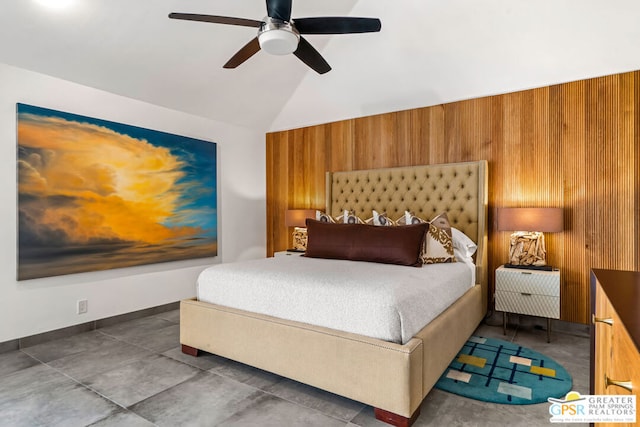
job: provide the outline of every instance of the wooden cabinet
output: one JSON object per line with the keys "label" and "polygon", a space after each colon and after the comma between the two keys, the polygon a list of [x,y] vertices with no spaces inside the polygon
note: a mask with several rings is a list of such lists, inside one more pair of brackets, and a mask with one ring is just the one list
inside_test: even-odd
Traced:
{"label": "wooden cabinet", "polygon": [[[640,387],[640,272],[605,270],[593,270],[591,276],[592,306],[591,361],[591,394],[629,395],[633,394],[638,396]],[[610,425],[614,426],[631,425],[618,423],[612,424],[599,423],[598,426]]]}

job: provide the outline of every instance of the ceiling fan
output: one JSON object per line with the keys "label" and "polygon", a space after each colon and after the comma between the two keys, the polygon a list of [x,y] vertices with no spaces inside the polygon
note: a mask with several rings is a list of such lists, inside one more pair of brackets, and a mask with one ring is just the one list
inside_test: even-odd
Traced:
{"label": "ceiling fan", "polygon": [[258,28],[258,34],[235,54],[223,67],[228,68],[236,68],[262,49],[268,53],[276,55],[283,55],[292,53],[308,66],[320,74],[328,72],[332,69],[317,50],[301,35],[306,34],[341,34],[375,32],[380,31],[381,23],[379,19],[375,18],[343,17],[315,17],[291,19],[292,0],[266,0],[267,16],[261,21],[241,18],[187,13],[170,13],[169,18]]}

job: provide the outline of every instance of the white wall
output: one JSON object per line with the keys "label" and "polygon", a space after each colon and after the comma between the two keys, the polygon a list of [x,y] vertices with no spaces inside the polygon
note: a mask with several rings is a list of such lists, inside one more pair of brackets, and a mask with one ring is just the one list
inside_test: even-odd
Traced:
{"label": "white wall", "polygon": [[[213,263],[263,257],[266,252],[265,152],[264,133],[209,120],[145,103],[36,73],[0,64],[0,245],[2,256],[0,260],[0,342],[180,300],[195,295],[195,278],[204,267]],[[16,136],[16,102],[40,106],[215,142],[218,146],[218,240],[220,257],[168,263],[16,282],[17,225]],[[88,314],[76,315],[76,301],[88,299]]]}

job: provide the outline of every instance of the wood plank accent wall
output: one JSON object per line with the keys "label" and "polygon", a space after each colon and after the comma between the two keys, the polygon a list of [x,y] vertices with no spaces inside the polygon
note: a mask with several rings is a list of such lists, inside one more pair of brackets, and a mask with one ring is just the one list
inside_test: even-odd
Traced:
{"label": "wood plank accent wall", "polygon": [[548,262],[561,268],[561,319],[588,324],[589,304],[589,272],[591,268],[640,270],[640,71],[636,71],[530,90],[360,118],[267,134],[267,256],[290,246],[290,231],[284,225],[284,211],[289,208],[325,209],[325,171],[334,171],[467,161],[485,159],[489,161],[489,266],[491,271],[508,259],[509,233],[495,231],[496,207],[564,207],[565,232],[546,235]]}

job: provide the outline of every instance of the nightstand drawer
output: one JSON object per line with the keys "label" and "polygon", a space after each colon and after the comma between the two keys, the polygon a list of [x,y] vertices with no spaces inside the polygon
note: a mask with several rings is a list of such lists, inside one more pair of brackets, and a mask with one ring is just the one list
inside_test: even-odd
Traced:
{"label": "nightstand drawer", "polygon": [[529,293],[523,290],[519,292],[501,291],[495,293],[495,310],[500,311],[530,315],[558,319],[560,316],[560,312],[559,296],[538,295]]}
{"label": "nightstand drawer", "polygon": [[526,293],[536,295],[543,295],[555,297],[560,297],[560,271],[535,271],[535,272],[512,269],[501,268],[496,271],[496,292],[504,291],[518,293]]}

